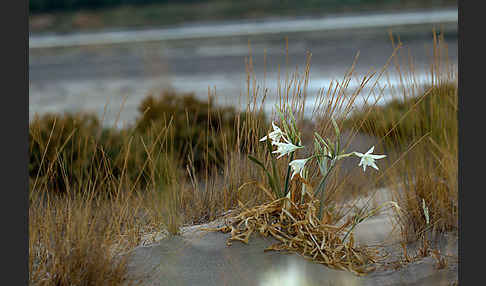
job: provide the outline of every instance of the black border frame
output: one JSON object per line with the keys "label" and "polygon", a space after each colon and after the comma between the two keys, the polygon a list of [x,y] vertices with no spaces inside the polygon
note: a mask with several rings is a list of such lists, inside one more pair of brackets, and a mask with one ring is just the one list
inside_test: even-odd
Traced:
{"label": "black border frame", "polygon": [[3,152],[1,173],[3,206],[0,214],[3,221],[2,229],[3,261],[1,285],[28,285],[28,171],[27,167],[28,161],[28,50],[28,0],[26,1],[10,1],[2,3],[0,29],[2,38],[2,111],[0,115],[3,130],[2,147]]}
{"label": "black border frame", "polygon": [[[1,215],[6,223],[2,237],[4,248],[8,254],[3,256],[5,263],[3,270],[2,285],[28,285],[28,174],[27,170],[28,158],[28,84],[29,80],[28,69],[29,64],[28,53],[29,29],[28,24],[29,18],[28,1],[9,1],[4,3],[1,28],[4,39],[2,47],[3,51],[3,59],[7,61],[7,65],[3,67],[3,79],[4,89],[2,117],[4,136],[2,142],[5,153],[2,176],[3,180],[4,204]],[[478,250],[483,247],[481,230],[484,205],[482,200],[473,198],[482,193],[481,183],[471,181],[472,169],[479,175],[482,170],[481,166],[474,168],[467,161],[465,145],[467,141],[469,152],[481,153],[481,126],[477,130],[476,140],[466,139],[467,129],[474,128],[474,124],[482,124],[478,115],[482,112],[480,104],[470,103],[479,99],[482,90],[480,84],[484,81],[482,72],[474,72],[466,59],[467,54],[471,63],[473,55],[478,66],[480,57],[479,53],[483,48],[480,39],[484,22],[479,21],[480,17],[472,16],[471,12],[484,13],[480,6],[475,9],[469,5],[481,1],[469,1],[466,9],[465,0],[458,0],[459,21],[458,28],[459,109],[458,113],[459,125],[459,170],[458,174],[459,200],[459,285],[480,285],[481,277],[475,277],[476,273],[481,273],[481,263],[474,264],[475,259],[471,254],[479,255]],[[470,41],[477,41],[468,45],[470,51],[465,52],[465,16],[468,12]],[[470,224],[471,235],[466,234],[465,227]],[[14,279],[16,283],[7,283]]]}

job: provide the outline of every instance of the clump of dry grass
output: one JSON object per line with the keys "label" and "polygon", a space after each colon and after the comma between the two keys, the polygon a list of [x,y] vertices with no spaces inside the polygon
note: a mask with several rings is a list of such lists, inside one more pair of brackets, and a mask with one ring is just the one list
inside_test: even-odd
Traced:
{"label": "clump of dry grass", "polygon": [[139,243],[140,234],[152,226],[160,228],[156,223],[141,219],[135,214],[139,212],[141,205],[135,198],[119,197],[112,201],[96,199],[88,194],[81,196],[66,197],[62,198],[47,194],[46,196],[36,195],[31,199],[29,210],[29,284],[34,285],[119,285],[128,280],[126,258],[117,258],[117,254]]}
{"label": "clump of dry grass", "polygon": [[228,246],[234,240],[248,244],[249,239],[252,233],[258,233],[266,237],[270,235],[279,241],[264,250],[288,251],[297,253],[310,260],[337,269],[350,271],[358,275],[363,275],[375,269],[370,264],[377,262],[379,258],[377,251],[373,249],[356,245],[352,234],[347,238],[353,224],[353,220],[350,216],[342,225],[337,225],[337,222],[330,212],[326,213],[322,220],[318,220],[318,200],[312,200],[303,204],[297,204],[286,197],[248,209],[244,209],[237,215],[229,219],[229,223],[219,228],[213,230],[225,232],[231,232],[231,236],[228,240]]}
{"label": "clump of dry grass", "polygon": [[[434,38],[434,52],[435,56],[431,65],[431,70],[429,86],[422,98],[424,106],[415,109],[409,114],[416,120],[412,120],[407,117],[402,121],[411,121],[417,123],[409,128],[415,132],[406,140],[400,140],[404,146],[406,142],[422,140],[392,171],[394,175],[389,177],[389,184],[397,187],[393,188],[395,200],[407,211],[398,220],[405,240],[414,240],[421,237],[423,233],[430,230],[434,233],[441,233],[458,230],[458,122],[457,115],[458,105],[457,74],[453,72],[452,66],[447,65],[442,54],[446,48],[440,38]],[[422,207],[422,200],[426,202],[430,224],[424,215]]]}
{"label": "clump of dry grass", "polygon": [[[435,233],[440,233],[457,230],[458,226],[458,204],[457,179],[457,159],[449,149],[446,153],[437,154],[431,159],[424,156],[431,149],[420,147],[411,154],[400,163],[401,173],[396,175],[397,170],[394,170],[395,176],[389,178],[395,183],[394,196],[399,204],[408,211],[405,214],[398,218],[398,222],[401,227],[402,233],[405,240],[414,240],[420,237],[423,232],[431,230]],[[430,226],[426,224],[426,220],[422,210],[422,200],[425,200],[429,209],[430,222]]]}

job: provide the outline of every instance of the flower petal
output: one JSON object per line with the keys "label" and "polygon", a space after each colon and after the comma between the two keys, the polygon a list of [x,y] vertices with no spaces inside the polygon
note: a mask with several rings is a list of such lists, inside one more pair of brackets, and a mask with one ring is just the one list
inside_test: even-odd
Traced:
{"label": "flower petal", "polygon": [[374,150],[374,146],[373,146],[364,154],[366,155],[371,154]]}
{"label": "flower petal", "polygon": [[373,167],[374,169],[379,170],[377,166],[374,161],[373,161],[369,163],[369,166]]}
{"label": "flower petal", "polygon": [[377,159],[381,159],[386,157],[386,155],[376,155],[370,154],[369,156],[374,159],[376,160]]}
{"label": "flower petal", "polygon": [[278,159],[285,155],[289,154],[293,152],[298,149],[303,148],[303,146],[297,146],[293,144],[289,143],[275,142],[273,142],[271,143],[277,146],[277,150],[276,150],[271,153],[275,153],[280,154],[277,158]]}

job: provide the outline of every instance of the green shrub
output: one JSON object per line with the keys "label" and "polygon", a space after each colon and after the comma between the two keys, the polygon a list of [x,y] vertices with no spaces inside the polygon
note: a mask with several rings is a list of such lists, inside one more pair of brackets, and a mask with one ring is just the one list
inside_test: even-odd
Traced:
{"label": "green shrub", "polygon": [[[34,118],[29,127],[29,175],[32,188],[35,181],[38,187],[42,184],[53,192],[63,193],[70,189],[76,190],[78,186],[84,185],[88,182],[98,189],[114,190],[116,182],[122,179],[125,161],[127,157],[126,177],[133,180],[141,173],[144,161],[143,150],[134,144],[128,145],[131,130],[118,130],[103,128],[95,115],[82,113],[71,114],[66,113],[62,115],[48,114]],[[146,185],[147,177],[143,176],[139,182],[141,186]]]}
{"label": "green shrub", "polygon": [[[180,156],[185,165],[191,160],[197,172],[209,167],[222,167],[225,153],[238,150],[245,152],[251,147],[249,137],[256,136],[263,136],[265,123],[264,114],[256,114],[248,112],[238,112],[232,107],[216,107],[212,101],[203,101],[196,98],[193,93],[177,94],[173,91],[164,91],[157,97],[151,95],[144,99],[139,107],[140,116],[137,120],[136,125],[137,132],[141,134],[156,133],[170,123],[171,139],[174,149]],[[237,128],[241,131],[245,130],[244,137],[238,138]],[[235,143],[240,145],[235,150]]]}
{"label": "green shrub", "polygon": [[[63,172],[67,178],[76,179],[82,178],[91,162],[89,160],[89,154],[96,153],[96,144],[91,139],[100,129],[100,125],[98,120],[94,115],[82,114],[65,114],[61,116],[53,114],[46,114],[41,117],[37,117],[30,123],[29,130],[29,174],[31,178],[36,179],[37,178],[47,184],[51,189],[64,190],[66,186],[66,182],[63,178]],[[70,164],[70,168],[65,168],[66,164]]]}
{"label": "green shrub", "polygon": [[[139,107],[141,115],[136,121],[135,126],[120,130],[102,127],[99,120],[95,115],[82,113],[48,114],[34,118],[29,127],[29,174],[31,187],[42,184],[52,191],[63,193],[89,182],[98,189],[108,190],[117,190],[120,180],[124,180],[123,187],[143,189],[155,185],[159,188],[165,184],[169,175],[168,168],[172,171],[185,170],[187,165],[194,166],[196,173],[214,168],[222,168],[227,154],[235,151],[245,153],[252,148],[256,138],[261,138],[266,131],[264,114],[256,114],[249,112],[238,113],[233,107],[215,107],[213,103],[196,99],[193,94],[178,94],[172,91],[165,91],[157,98],[151,95],[144,99]],[[238,138],[238,134],[245,135]]]}

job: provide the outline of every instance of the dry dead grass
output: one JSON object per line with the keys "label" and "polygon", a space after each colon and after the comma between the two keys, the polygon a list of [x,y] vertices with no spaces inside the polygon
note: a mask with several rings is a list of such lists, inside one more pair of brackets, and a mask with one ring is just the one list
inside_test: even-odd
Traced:
{"label": "dry dead grass", "polygon": [[[458,121],[457,116],[458,104],[457,71],[447,60],[447,46],[443,45],[442,36],[434,37],[433,56],[430,67],[428,87],[421,99],[426,107],[415,104],[409,107],[410,113],[401,117],[402,123],[396,124],[399,129],[401,124],[409,124],[415,121],[415,125],[405,127],[413,131],[408,138],[398,135],[394,138],[404,146],[409,142],[417,142],[421,140],[391,171],[387,182],[392,188],[394,198],[406,212],[396,220],[401,228],[404,241],[413,241],[421,238],[425,232],[430,231],[436,234],[458,230]],[[429,212],[430,224],[426,223],[422,203],[422,199],[426,204]]]}
{"label": "dry dead grass", "polygon": [[[458,230],[458,158],[457,154],[458,142],[458,124],[457,117],[458,103],[457,80],[457,68],[448,62],[446,45],[443,40],[443,35],[438,35],[433,30],[433,43],[431,60],[429,68],[426,72],[426,79],[418,79],[412,56],[404,57],[394,57],[394,68],[401,81],[400,85],[392,90],[392,100],[383,106],[377,106],[373,104],[365,105],[350,116],[345,123],[345,128],[357,128],[362,132],[380,139],[381,145],[389,155],[385,172],[388,174],[381,181],[393,192],[393,199],[405,211],[395,218],[405,242],[415,241],[421,238],[425,230],[432,230],[435,234]],[[422,206],[422,198],[428,204],[431,225],[427,225]]]}
{"label": "dry dead grass", "polygon": [[[122,259],[115,259],[114,255],[138,243],[137,238],[139,233],[150,226],[133,215],[141,207],[133,199],[125,198],[119,198],[115,201],[101,201],[86,197],[55,198],[49,195],[43,197],[35,194],[30,203],[29,212],[29,284],[36,285],[119,285],[126,280],[126,261]],[[120,245],[119,249],[111,249],[116,244]]]}
{"label": "dry dead grass", "polygon": [[353,220],[350,216],[345,222],[339,225],[331,212],[326,212],[322,220],[318,220],[318,200],[311,200],[305,204],[296,203],[284,197],[280,199],[248,209],[243,209],[240,213],[229,219],[226,225],[216,229],[205,229],[215,231],[232,232],[227,244],[231,246],[231,241],[240,241],[247,244],[252,233],[257,233],[266,237],[271,236],[279,241],[264,250],[287,251],[297,253],[310,260],[336,269],[350,271],[358,275],[364,275],[374,270],[372,264],[377,262],[380,258],[377,250],[355,244],[351,229],[353,225]]}

